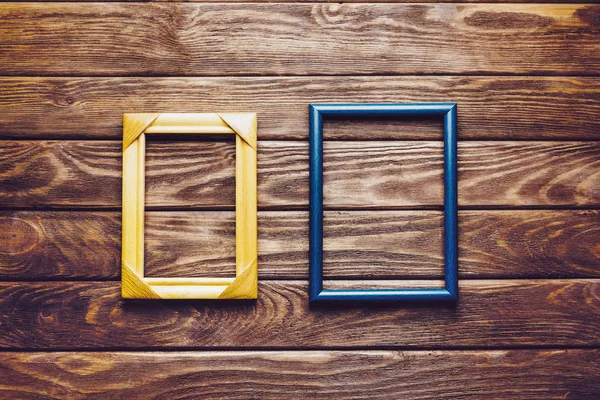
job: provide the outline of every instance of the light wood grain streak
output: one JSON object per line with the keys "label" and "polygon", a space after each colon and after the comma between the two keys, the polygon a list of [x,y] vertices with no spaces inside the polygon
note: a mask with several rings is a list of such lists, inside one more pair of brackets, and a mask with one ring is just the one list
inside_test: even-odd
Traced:
{"label": "light wood grain streak", "polygon": [[[600,142],[464,142],[459,144],[459,206],[509,207],[514,206],[564,206],[595,207],[600,205]],[[0,202],[3,207],[45,207],[68,208],[85,207],[114,208],[121,207],[121,163],[120,142],[98,141],[62,142],[40,141],[2,141],[0,145]],[[324,146],[324,202],[326,207],[383,208],[441,207],[443,190],[442,171],[442,142],[380,142],[326,142]],[[149,142],[147,154],[146,187],[146,208],[233,207],[235,200],[235,150],[232,143],[177,142]],[[308,145],[304,142],[280,142],[262,141],[258,149],[258,207],[308,207]]]}
{"label": "light wood grain streak", "polygon": [[145,399],[149,397],[176,399],[200,398],[323,399],[358,398],[380,399],[401,398],[436,399],[480,399],[484,389],[487,399],[517,398],[522,399],[568,399],[591,398],[600,393],[600,355],[597,350],[498,350],[477,352],[469,351],[302,351],[243,352],[107,353],[0,353],[0,371],[5,378],[0,387],[0,395],[15,398],[38,396],[57,398],[86,399],[92,396],[108,399]]}
{"label": "light wood grain streak", "polygon": [[[253,111],[258,113],[261,139],[306,139],[308,135],[307,104],[335,102],[395,102],[402,103],[454,101],[458,103],[459,139],[466,139],[600,139],[600,82],[597,78],[521,77],[347,77],[314,77],[188,78],[0,78],[0,136],[18,138],[98,138],[121,139],[123,112],[200,112]],[[404,139],[442,139],[441,119],[436,121],[380,120],[354,121],[350,124],[343,120],[325,121],[325,139],[368,140],[385,138]]]}
{"label": "light wood grain streak", "polygon": [[[459,272],[461,278],[513,278],[600,277],[600,211],[528,211],[459,211]],[[0,280],[118,279],[121,248],[120,214],[116,212],[70,212],[2,211],[0,217]],[[441,213],[433,211],[326,211],[325,215],[324,272],[327,279],[441,278],[443,262],[441,234],[442,220]],[[146,212],[146,276],[203,277],[235,277],[235,228],[233,212],[183,212]],[[259,212],[259,274],[262,279],[306,279],[308,271],[308,212],[276,212]]]}
{"label": "light wood grain streak", "polygon": [[[423,306],[402,307],[394,304],[385,307],[337,306],[330,308],[309,308],[306,283],[290,281],[269,281],[260,283],[258,300],[245,302],[203,301],[153,301],[150,308],[147,302],[122,301],[119,282],[85,282],[0,283],[0,321],[5,321],[0,326],[0,347],[4,349],[84,349],[217,348],[349,348],[356,346],[416,347],[423,349],[474,347],[496,348],[522,346],[550,347],[563,346],[600,346],[600,280],[533,280],[481,281],[461,281],[457,307]],[[369,281],[367,287],[408,287],[407,282]],[[337,282],[335,288],[345,288],[345,283]]]}
{"label": "light wood grain streak", "polygon": [[157,4],[0,4],[0,42],[4,43],[0,57],[0,75],[78,75],[82,76],[133,75],[204,76],[227,75],[390,74],[473,73],[599,74],[600,68],[598,5],[484,4],[480,5],[322,4]]}

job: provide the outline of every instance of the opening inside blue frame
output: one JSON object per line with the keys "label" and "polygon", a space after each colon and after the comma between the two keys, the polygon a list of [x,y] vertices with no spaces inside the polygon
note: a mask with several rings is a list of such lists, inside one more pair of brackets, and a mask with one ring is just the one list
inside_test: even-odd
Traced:
{"label": "opening inside blue frame", "polygon": [[[323,286],[324,290],[344,288],[361,289],[444,288],[443,237],[443,121],[440,117],[422,118],[406,116],[393,117],[336,116],[323,119],[323,169],[324,203],[331,206],[324,206],[323,267]],[[354,177],[356,191],[340,186]],[[341,211],[327,210],[337,206],[349,209]],[[362,133],[368,129],[371,136],[367,140]],[[407,141],[406,136],[421,139]],[[410,210],[398,209],[410,206]],[[438,171],[438,177],[431,177]]]}

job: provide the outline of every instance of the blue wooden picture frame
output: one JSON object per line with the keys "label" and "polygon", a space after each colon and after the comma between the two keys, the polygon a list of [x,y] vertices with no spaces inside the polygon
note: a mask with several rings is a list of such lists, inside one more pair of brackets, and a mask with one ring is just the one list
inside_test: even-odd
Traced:
{"label": "blue wooden picture frame", "polygon": [[[309,200],[310,204],[309,230],[309,294],[310,302],[351,301],[405,301],[410,302],[443,301],[456,302],[458,295],[458,282],[457,199],[457,107],[455,103],[429,103],[425,104],[309,104],[309,142],[310,176]],[[444,226],[445,288],[385,289],[345,289],[337,290],[323,289],[323,120],[325,116],[376,117],[443,117],[444,121]]]}

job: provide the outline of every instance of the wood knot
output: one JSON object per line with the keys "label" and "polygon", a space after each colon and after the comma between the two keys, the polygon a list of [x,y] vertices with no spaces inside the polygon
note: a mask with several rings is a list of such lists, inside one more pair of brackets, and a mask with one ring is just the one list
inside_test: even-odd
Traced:
{"label": "wood knot", "polygon": [[38,245],[44,239],[43,231],[32,223],[23,219],[12,217],[4,218],[0,218],[0,243],[4,244],[0,248],[0,254],[5,254],[14,255],[26,253]]}

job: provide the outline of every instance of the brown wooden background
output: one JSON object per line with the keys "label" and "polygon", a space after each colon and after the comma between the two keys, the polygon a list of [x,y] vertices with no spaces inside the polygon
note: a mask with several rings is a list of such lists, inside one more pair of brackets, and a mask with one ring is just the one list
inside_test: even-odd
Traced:
{"label": "brown wooden background", "polygon": [[[600,392],[600,6],[592,4],[396,3],[343,4],[315,2],[255,3],[1,3],[0,14],[0,398],[282,398],[409,398],[598,399]],[[460,299],[456,307],[385,306],[309,309],[307,295],[308,255],[308,104],[319,102],[421,102],[455,101],[459,108]],[[125,302],[120,299],[121,116],[123,112],[171,112],[257,111],[259,115],[259,244],[260,296],[256,302]],[[338,121],[325,123],[325,271],[328,287],[416,286],[442,278],[442,137],[440,121]],[[157,141],[148,144],[146,234],[147,272],[156,276],[229,276],[234,272],[234,145],[229,142]]]}

